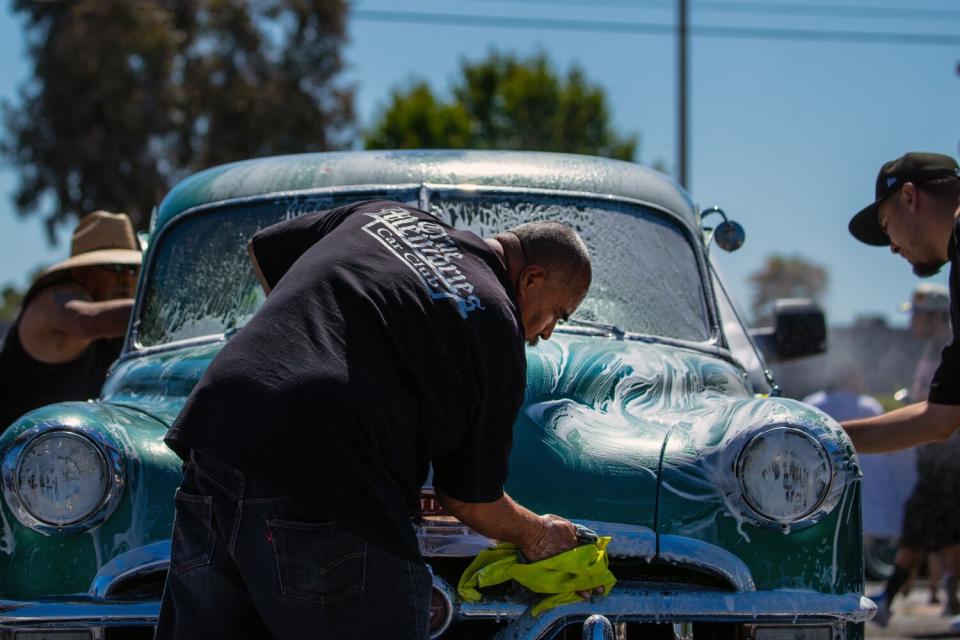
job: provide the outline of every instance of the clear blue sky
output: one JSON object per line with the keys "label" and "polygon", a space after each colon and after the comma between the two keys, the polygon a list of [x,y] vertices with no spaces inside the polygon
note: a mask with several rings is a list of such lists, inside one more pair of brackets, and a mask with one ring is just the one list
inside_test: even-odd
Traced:
{"label": "clear blue sky", "polygon": [[[743,304],[749,300],[747,277],[771,253],[799,254],[830,269],[831,283],[825,302],[831,324],[844,324],[863,312],[885,314],[894,323],[903,323],[896,309],[917,282],[902,258],[856,243],[845,230],[849,216],[872,199],[873,182],[880,164],[909,150],[929,150],[957,156],[960,139],[960,44],[929,46],[693,37],[691,41],[691,191],[701,206],[719,205],[747,228],[747,243],[739,253],[721,257],[721,264]],[[392,89],[418,76],[444,90],[456,73],[460,58],[477,59],[492,48],[526,54],[544,50],[562,70],[576,63],[607,90],[618,129],[641,134],[640,162],[663,160],[671,170],[676,166],[675,42],[670,36],[503,28],[489,25],[459,26],[395,24],[366,20],[351,20],[348,77],[357,84],[357,110],[362,124],[369,124]],[[692,25],[960,35],[960,21],[940,15],[921,19],[895,14],[877,19],[875,8],[960,12],[955,0],[846,0],[841,5],[820,0],[756,2],[757,12],[705,12],[711,0],[692,0]],[[356,9],[615,22],[671,23],[674,16],[669,1],[555,0],[550,4],[529,0],[358,0]],[[68,248],[48,246],[39,219],[18,220],[11,202],[16,177],[8,167],[0,171],[0,282],[23,284],[30,269],[62,257]],[[11,99],[28,73],[20,24],[5,2],[0,19],[0,97]],[[789,9],[805,2],[807,6],[834,7],[835,17],[770,14],[770,8]],[[751,8],[749,1],[711,4]]]}

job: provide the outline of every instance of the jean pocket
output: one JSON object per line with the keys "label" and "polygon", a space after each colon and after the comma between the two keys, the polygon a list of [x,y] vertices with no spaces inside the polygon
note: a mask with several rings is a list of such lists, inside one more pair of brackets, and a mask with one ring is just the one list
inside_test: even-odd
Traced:
{"label": "jean pocket", "polygon": [[178,489],[175,498],[175,516],[171,557],[171,569],[178,574],[211,563],[215,541],[215,537],[212,525],[212,497],[190,494]]}
{"label": "jean pocket", "polygon": [[323,604],[363,591],[367,545],[365,541],[331,523],[303,523],[268,518],[267,523],[276,557],[281,590],[283,595]]}

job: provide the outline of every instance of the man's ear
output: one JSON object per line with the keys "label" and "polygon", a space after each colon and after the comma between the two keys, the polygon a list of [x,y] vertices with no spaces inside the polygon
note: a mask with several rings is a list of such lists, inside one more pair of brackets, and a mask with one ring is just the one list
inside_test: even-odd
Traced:
{"label": "man's ear", "polygon": [[546,272],[544,268],[538,265],[530,265],[523,269],[520,274],[518,281],[518,293],[522,292],[526,293],[533,287],[541,286],[546,276]]}
{"label": "man's ear", "polygon": [[919,191],[914,183],[908,182],[901,187],[901,192],[902,202],[908,212],[912,214],[916,212]]}

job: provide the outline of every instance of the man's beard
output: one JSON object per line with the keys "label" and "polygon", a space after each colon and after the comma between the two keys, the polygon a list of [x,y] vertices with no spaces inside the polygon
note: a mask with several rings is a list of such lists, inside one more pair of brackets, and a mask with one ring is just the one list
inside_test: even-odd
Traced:
{"label": "man's beard", "polygon": [[923,278],[931,277],[938,274],[944,263],[942,262],[937,263],[933,262],[924,262],[922,263],[913,263],[913,273],[917,276]]}

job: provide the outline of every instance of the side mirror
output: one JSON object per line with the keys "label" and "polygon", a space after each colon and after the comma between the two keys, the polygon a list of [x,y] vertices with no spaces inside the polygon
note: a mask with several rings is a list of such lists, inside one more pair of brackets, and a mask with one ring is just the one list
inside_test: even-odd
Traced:
{"label": "side mirror", "polygon": [[802,298],[775,300],[773,318],[774,326],[754,329],[750,333],[769,358],[783,361],[810,356],[826,352],[827,348],[827,332],[825,315],[822,309],[813,300]]}
{"label": "side mirror", "polygon": [[[739,223],[728,219],[723,210],[715,206],[701,212],[701,223],[707,249],[714,240],[718,246],[725,251],[732,252],[741,248],[745,241],[745,231]],[[715,228],[708,227],[702,224],[702,220],[712,214],[719,214],[724,220]]]}
{"label": "side mirror", "polygon": [[741,248],[745,241],[745,232],[743,228],[739,223],[727,219],[715,228],[713,235],[716,245],[725,251],[732,252]]}

